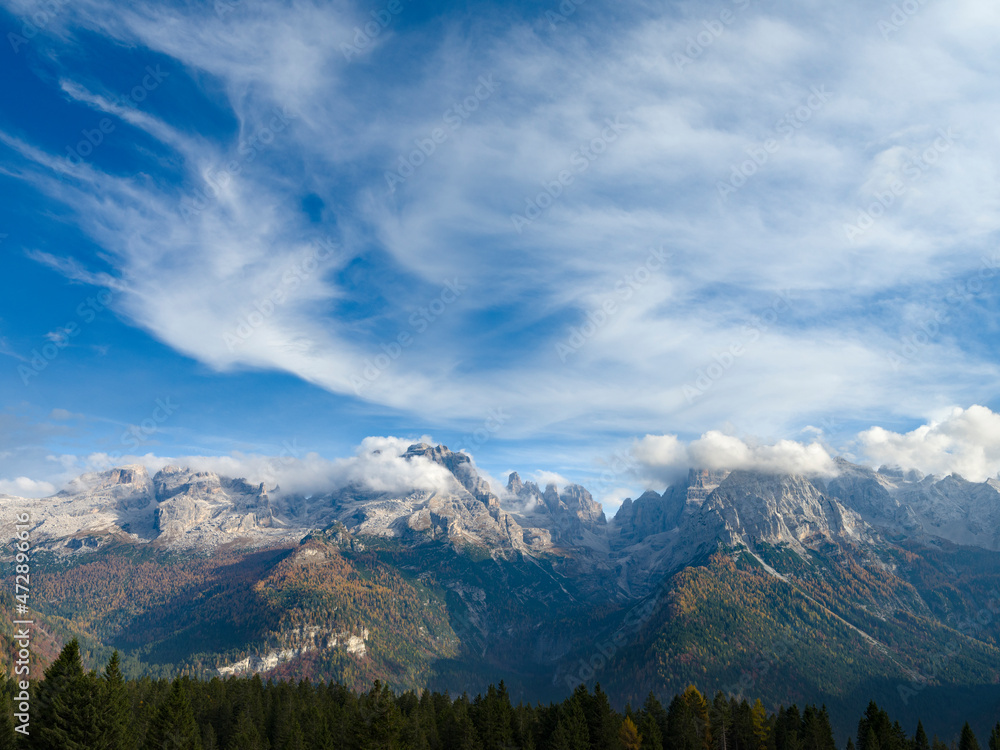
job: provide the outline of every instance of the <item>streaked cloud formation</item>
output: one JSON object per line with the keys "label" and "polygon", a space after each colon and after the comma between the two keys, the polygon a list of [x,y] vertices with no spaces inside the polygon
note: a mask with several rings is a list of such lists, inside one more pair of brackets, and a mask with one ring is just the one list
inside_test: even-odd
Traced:
{"label": "streaked cloud formation", "polygon": [[[569,475],[610,444],[646,434],[635,450],[659,478],[685,462],[797,467],[806,473],[829,470],[828,448],[792,442],[805,426],[830,418],[843,426],[824,438],[845,452],[861,446],[871,454],[989,472],[992,458],[953,464],[971,448],[907,431],[953,404],[997,406],[997,306],[1000,140],[981,123],[998,121],[1000,8],[983,0],[928,4],[897,20],[894,4],[782,5],[751,0],[627,7],[590,0],[565,17],[552,6],[474,3],[470,10],[405,3],[382,24],[379,6],[342,2],[179,4],[84,0],[61,6],[11,59],[72,123],[68,142],[43,132],[43,114],[10,114],[0,119],[1,189],[19,195],[14,211],[58,218],[19,238],[19,249],[48,272],[110,293],[109,309],[123,322],[234,385],[245,371],[283,372],[345,399],[345,414],[397,421],[381,432],[474,428],[492,408],[509,412],[502,439],[518,440],[524,456],[558,445],[575,454],[552,468]],[[0,319],[0,339],[14,389],[40,343]],[[31,20],[34,4],[4,0],[12,34]],[[54,222],[72,241],[46,242]],[[727,434],[773,436],[756,446]],[[951,457],[932,460],[933,445],[946,445]],[[66,398],[51,408],[87,411]],[[876,423],[903,433],[863,432]],[[25,474],[8,462],[1,475]]]}

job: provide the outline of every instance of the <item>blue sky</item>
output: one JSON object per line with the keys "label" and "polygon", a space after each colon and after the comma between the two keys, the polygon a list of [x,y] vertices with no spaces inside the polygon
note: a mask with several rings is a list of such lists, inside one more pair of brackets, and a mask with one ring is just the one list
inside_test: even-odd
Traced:
{"label": "blue sky", "polygon": [[984,1],[826,4],[743,0],[708,3],[422,3],[113,3],[2,1],[0,108],[0,393],[0,492],[44,495],[78,473],[125,460],[221,456],[252,475],[255,460],[284,452],[319,462],[351,455],[366,436],[426,437],[469,450],[485,472],[550,472],[595,486],[610,509],[623,494],[664,483],[684,464],[725,459],[822,471],[832,454],[984,478],[1000,470],[997,287],[1000,265],[998,6]]}

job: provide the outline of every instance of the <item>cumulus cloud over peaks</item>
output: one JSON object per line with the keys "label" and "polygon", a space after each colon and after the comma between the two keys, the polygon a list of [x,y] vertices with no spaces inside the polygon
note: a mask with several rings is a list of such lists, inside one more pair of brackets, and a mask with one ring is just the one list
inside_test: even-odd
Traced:
{"label": "cumulus cloud over peaks", "polygon": [[824,446],[817,442],[806,444],[790,440],[782,440],[770,445],[750,443],[740,438],[713,430],[707,432],[697,439],[686,444],[675,435],[647,435],[633,444],[632,453],[638,465],[636,470],[643,479],[660,481],[669,484],[676,481],[687,472],[688,468],[725,469],[731,470],[744,469],[773,473],[787,473],[811,476],[828,476],[836,473],[833,457]]}
{"label": "cumulus cloud over peaks", "polygon": [[[860,460],[873,466],[885,465],[940,475],[955,473],[971,481],[980,482],[1000,475],[1000,415],[981,405],[973,405],[966,409],[956,407],[909,432],[901,433],[874,426],[859,433],[856,440]],[[758,444],[713,430],[688,443],[671,434],[646,436],[634,442],[631,453],[636,463],[634,473],[642,480],[670,484],[682,478],[689,468],[724,469],[748,469],[773,473],[789,473],[810,476],[830,476],[837,473],[833,456],[826,446],[816,441],[806,443],[783,439],[771,445]]]}
{"label": "cumulus cloud over peaks", "polygon": [[858,438],[867,456],[873,463],[917,469],[923,472],[944,475],[956,473],[971,481],[984,481],[1000,473],[1000,415],[983,406],[973,405],[966,409],[956,407],[944,416],[905,433],[894,432],[875,426],[859,434]]}
{"label": "cumulus cloud over peaks", "polygon": [[55,493],[55,487],[51,483],[44,481],[36,481],[27,477],[21,476],[12,480],[0,479],[0,495],[10,495],[18,497],[44,497]]}
{"label": "cumulus cloud over peaks", "polygon": [[[185,467],[193,470],[213,472],[223,476],[244,478],[251,483],[264,483],[269,490],[279,485],[282,493],[297,494],[311,494],[327,492],[348,486],[355,486],[375,492],[406,493],[416,490],[444,491],[453,488],[456,480],[446,469],[421,456],[405,460],[402,456],[414,441],[393,437],[366,437],[358,447],[354,456],[330,460],[313,453],[302,453],[293,445],[289,445],[277,456],[237,453],[227,456],[187,456],[165,457],[148,454],[141,456],[114,456],[98,453],[88,456],[81,469],[87,471],[101,471],[128,464],[142,464],[151,474],[168,465]],[[421,442],[432,442],[425,435]]]}

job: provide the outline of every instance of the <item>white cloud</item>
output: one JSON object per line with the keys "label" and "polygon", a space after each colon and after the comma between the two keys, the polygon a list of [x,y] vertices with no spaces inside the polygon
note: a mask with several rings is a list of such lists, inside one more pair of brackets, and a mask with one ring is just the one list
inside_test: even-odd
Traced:
{"label": "white cloud", "polygon": [[84,415],[61,408],[54,408],[48,415],[49,419],[60,421],[82,419]]}
{"label": "white cloud", "polygon": [[297,494],[324,493],[351,485],[375,492],[404,493],[417,489],[443,491],[454,487],[455,480],[448,470],[422,456],[406,460],[401,457],[413,442],[430,442],[428,436],[416,441],[393,437],[367,437],[358,447],[354,456],[327,460],[315,453],[293,456],[294,450],[278,456],[236,453],[226,456],[206,456],[192,455],[167,457],[150,454],[139,456],[124,456],[95,453],[76,463],[77,471],[101,471],[128,464],[142,464],[151,474],[169,465],[185,467],[198,471],[210,471],[224,476],[243,478],[254,484],[263,482],[268,489],[280,486],[282,493]]}
{"label": "white cloud", "polygon": [[20,497],[37,498],[46,497],[55,493],[56,490],[54,485],[46,481],[39,481],[33,480],[27,477],[21,476],[12,480],[0,479],[0,494],[5,494]]}
{"label": "white cloud", "polygon": [[686,445],[674,435],[647,435],[633,444],[632,453],[637,463],[636,474],[645,481],[658,481],[670,485],[684,476],[689,468],[720,469],[736,470],[741,469],[772,473],[787,473],[811,476],[828,476],[836,473],[833,458],[824,446],[815,441],[807,444],[790,440],[780,440],[772,444],[759,444],[717,431],[709,431]]}
{"label": "white cloud", "polygon": [[529,478],[536,483],[543,492],[549,484],[555,485],[561,491],[569,485],[574,483],[559,473],[545,470],[533,471]]}
{"label": "white cloud", "polygon": [[956,473],[971,481],[984,481],[1000,473],[1000,415],[983,406],[973,405],[966,409],[955,407],[943,416],[906,433],[897,433],[875,426],[859,434],[858,440],[866,457],[875,465],[883,464],[906,469],[913,468],[925,473],[944,475]]}

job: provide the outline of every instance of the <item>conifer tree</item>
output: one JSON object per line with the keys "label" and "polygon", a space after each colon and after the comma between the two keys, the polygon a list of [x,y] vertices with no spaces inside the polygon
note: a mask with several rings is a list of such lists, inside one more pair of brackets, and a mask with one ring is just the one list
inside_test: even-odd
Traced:
{"label": "conifer tree", "polygon": [[17,735],[15,731],[15,726],[10,712],[7,710],[5,704],[5,710],[0,711],[0,750],[16,750],[17,746]]}
{"label": "conifer tree", "polygon": [[874,729],[871,725],[867,724],[859,730],[859,742],[858,744],[859,750],[880,750],[879,742]]}
{"label": "conifer tree", "polygon": [[176,678],[173,682],[169,693],[158,709],[149,727],[143,746],[144,750],[202,750],[201,739],[201,732],[195,720],[194,714],[185,688],[180,678]]}
{"label": "conifer tree", "polygon": [[120,666],[120,658],[116,649],[112,655],[105,669],[101,682],[100,704],[101,708],[99,717],[101,728],[103,750],[129,750],[135,744],[129,730],[131,719],[131,705]]}
{"label": "conifer tree", "polygon": [[721,691],[717,691],[710,708],[710,728],[715,750],[733,750],[734,721],[730,711],[730,703]]}
{"label": "conifer tree", "polygon": [[930,750],[930,745],[925,731],[921,721],[919,719],[912,743],[912,750]]}
{"label": "conifer tree", "polygon": [[639,750],[642,746],[642,739],[635,724],[630,717],[626,717],[622,722],[618,734],[618,741],[624,750]]}
{"label": "conifer tree", "polygon": [[93,698],[96,692],[96,676],[85,673],[82,666],[78,640],[73,639],[63,649],[59,656],[46,671],[44,680],[39,684],[37,691],[37,712],[33,720],[28,745],[34,750],[87,750],[100,745],[100,728],[98,724],[97,707]]}
{"label": "conifer tree", "polygon": [[643,750],[663,750],[663,745],[662,734],[659,725],[651,712],[645,710],[641,711],[638,729],[641,739]]}
{"label": "conifer tree", "polygon": [[260,734],[259,730],[248,709],[244,709],[240,714],[233,732],[226,746],[226,750],[266,750],[266,745]]}
{"label": "conifer tree", "polygon": [[752,750],[766,750],[768,745],[768,739],[767,712],[759,698],[757,699],[751,708],[751,722],[752,732],[756,746]]}
{"label": "conifer tree", "polygon": [[578,702],[583,710],[586,720],[590,746],[591,750],[606,750],[614,747],[618,735],[621,720],[611,707],[608,697],[597,682],[594,688],[593,696],[589,694],[584,686],[577,689]]}
{"label": "conifer tree", "polygon": [[501,681],[499,688],[490,685],[485,696],[478,696],[472,707],[473,715],[481,742],[485,750],[499,750],[510,746],[512,742],[511,711],[510,703],[505,684]]}
{"label": "conifer tree", "polygon": [[562,706],[562,716],[561,721],[564,725],[571,750],[587,750],[591,747],[588,724],[583,707],[577,694],[566,700]]}
{"label": "conifer tree", "polygon": [[980,750],[978,742],[968,722],[966,722],[961,731],[959,742],[958,750]]}
{"label": "conifer tree", "polygon": [[989,742],[990,750],[1000,750],[1000,720],[990,733],[990,740]]}
{"label": "conifer tree", "polygon": [[1000,722],[997,722],[995,726],[992,730],[988,742],[989,750],[1000,750]]}
{"label": "conifer tree", "polygon": [[657,725],[659,729],[659,735],[661,739],[667,734],[667,712],[654,693],[650,691],[643,705],[643,712],[651,718]]}
{"label": "conifer tree", "polygon": [[569,733],[566,728],[563,719],[560,719],[556,725],[556,727],[550,739],[549,746],[552,750],[574,750],[569,738]]}
{"label": "conifer tree", "polygon": [[[294,722],[289,733],[283,748],[278,750],[305,750],[306,744],[304,734],[301,727],[298,722]],[[427,746],[414,745],[414,750],[420,750],[420,748]]]}
{"label": "conifer tree", "polygon": [[[710,750],[710,737],[708,724],[707,707],[701,695],[694,686],[689,686],[682,695],[675,696],[668,710],[668,732],[665,745],[673,750]],[[709,743],[705,742],[707,735]]]}
{"label": "conifer tree", "polygon": [[819,714],[819,729],[818,727],[819,735],[817,739],[817,746],[824,750],[836,750],[836,743],[833,728],[828,709],[825,704],[821,706]]}

